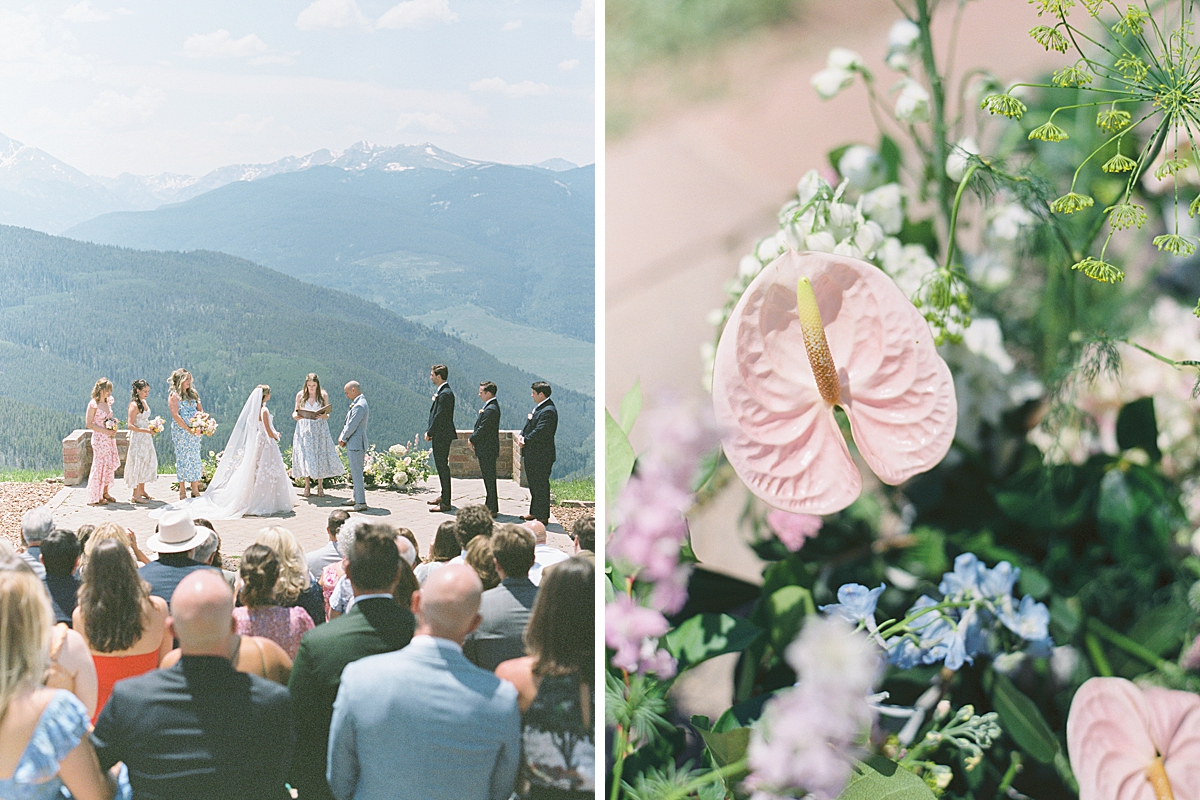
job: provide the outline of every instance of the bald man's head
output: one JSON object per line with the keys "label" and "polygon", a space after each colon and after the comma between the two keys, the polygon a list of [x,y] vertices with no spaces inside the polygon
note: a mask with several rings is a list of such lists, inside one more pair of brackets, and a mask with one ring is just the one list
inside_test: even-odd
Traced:
{"label": "bald man's head", "polygon": [[418,620],[417,632],[462,643],[466,636],[477,627],[481,619],[479,614],[480,600],[483,589],[482,583],[474,569],[465,564],[451,564],[433,572],[413,598],[413,610]]}
{"label": "bald man's head", "polygon": [[175,635],[179,640],[183,655],[214,655],[229,657],[234,603],[233,595],[223,576],[218,571],[205,569],[191,572],[178,584],[171,601],[171,625]]}
{"label": "bald man's head", "polygon": [[523,522],[522,526],[532,531],[535,537],[536,544],[545,544],[547,540],[547,534],[545,525],[537,519]]}
{"label": "bald man's head", "polygon": [[352,380],[345,385],[344,392],[349,399],[354,399],[361,394],[360,382]]}

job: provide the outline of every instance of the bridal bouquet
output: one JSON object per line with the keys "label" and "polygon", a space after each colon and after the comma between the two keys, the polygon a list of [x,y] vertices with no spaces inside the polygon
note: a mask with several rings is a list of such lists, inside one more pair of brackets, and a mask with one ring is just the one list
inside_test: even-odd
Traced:
{"label": "bridal bouquet", "polygon": [[211,416],[204,412],[197,412],[189,421],[189,430],[192,434],[197,435],[211,436],[215,434],[218,424]]}
{"label": "bridal bouquet", "polygon": [[147,423],[147,427],[151,434],[152,435],[156,435],[162,433],[165,428],[165,422],[163,418],[158,415]]}
{"label": "bridal bouquet", "polygon": [[[1200,228],[1200,111],[1192,83],[1200,63],[1191,0],[1139,6],[1092,0],[1031,0],[1029,46],[1072,55],[1052,76],[1000,80],[984,67],[946,74],[949,48],[932,34],[935,8],[955,30],[971,4],[897,0],[902,16],[888,36],[889,85],[855,52],[837,47],[811,85],[825,99],[859,85],[882,129],[877,139],[846,143],[808,173],[727,285],[727,303],[711,315],[717,341],[704,344],[714,408],[705,414],[658,408],[649,449],[636,453],[628,436],[642,409],[637,387],[606,422],[606,479],[615,525],[608,548],[606,717],[614,742],[610,800],[894,798],[898,800],[1111,797],[1200,797],[1200,754],[1182,745],[1200,735],[1200,441],[1195,267],[1175,260],[1195,253]],[[706,566],[692,547],[688,518],[719,492],[739,491],[746,486],[740,533],[764,564],[760,586],[737,582]],[[710,658],[737,655],[699,680],[732,679],[728,705],[715,719],[674,711],[675,683]]]}
{"label": "bridal bouquet", "polygon": [[120,424],[118,420],[114,418],[110,418],[104,421],[103,425],[107,430],[115,432],[119,430]]}

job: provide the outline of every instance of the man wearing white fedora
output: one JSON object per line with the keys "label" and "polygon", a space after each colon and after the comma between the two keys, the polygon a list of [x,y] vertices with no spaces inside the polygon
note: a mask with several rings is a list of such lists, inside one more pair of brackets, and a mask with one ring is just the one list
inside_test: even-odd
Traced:
{"label": "man wearing white fedora", "polygon": [[158,553],[158,560],[149,562],[138,570],[140,576],[151,585],[151,594],[162,598],[169,604],[177,585],[187,574],[200,569],[215,569],[192,559],[195,549],[206,541],[213,533],[205,527],[197,527],[188,513],[183,510],[172,510],[164,513],[159,521],[157,531],[146,540],[147,548]]}

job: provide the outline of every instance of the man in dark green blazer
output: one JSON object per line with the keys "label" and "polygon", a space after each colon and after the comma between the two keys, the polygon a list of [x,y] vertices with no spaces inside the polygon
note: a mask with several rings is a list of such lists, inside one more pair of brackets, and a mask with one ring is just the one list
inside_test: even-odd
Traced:
{"label": "man in dark green blazer", "polygon": [[354,595],[354,604],[347,613],[308,632],[301,641],[289,682],[297,736],[290,781],[301,797],[332,800],[333,796],[326,780],[328,739],[334,701],[337,695],[342,671],[346,665],[364,657],[402,649],[411,639],[416,625],[412,612],[397,605],[392,596],[399,579],[399,554],[395,529],[383,524],[371,524],[360,528],[346,558],[346,570]]}

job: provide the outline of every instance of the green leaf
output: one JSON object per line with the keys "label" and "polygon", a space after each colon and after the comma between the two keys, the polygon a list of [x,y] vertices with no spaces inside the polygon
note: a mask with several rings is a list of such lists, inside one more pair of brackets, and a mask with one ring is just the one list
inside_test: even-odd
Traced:
{"label": "green leaf", "polygon": [[915,221],[905,220],[898,237],[903,244],[918,244],[924,247],[932,255],[937,254],[938,240],[932,218]]}
{"label": "green leaf", "polygon": [[636,457],[635,453],[626,433],[607,410],[605,429],[606,476],[605,485],[607,502],[610,506],[615,503],[616,499],[632,472]]}
{"label": "green leaf", "polygon": [[898,182],[903,159],[901,150],[897,143],[887,135],[883,135],[880,140],[879,151],[880,156],[885,166],[886,176],[886,183]]}
{"label": "green leaf", "polygon": [[709,753],[717,767],[723,767],[740,761],[745,757],[750,739],[751,728],[745,727],[740,727],[724,732],[718,732],[699,730]]}
{"label": "green leaf", "polygon": [[721,714],[711,728],[714,732],[727,732],[740,727],[747,727],[757,721],[762,714],[766,703],[770,700],[780,691],[788,691],[792,687],[786,687],[782,689],[757,695],[732,706]]}
{"label": "green leaf", "polygon": [[632,430],[634,424],[642,409],[643,398],[639,379],[626,394],[621,402],[619,412],[621,429],[628,435]]}
{"label": "green leaf", "polygon": [[712,657],[727,653],[742,651],[757,639],[762,633],[761,629],[747,621],[725,614],[703,613],[689,618],[665,636],[663,642],[667,650],[679,660],[679,673]]}
{"label": "green leaf", "polygon": [[878,755],[870,757],[856,768],[856,772],[843,792],[838,796],[838,800],[936,800],[936,796],[920,777],[887,758]]}
{"label": "green leaf", "polygon": [[815,605],[809,590],[800,586],[786,586],[772,593],[768,599],[771,644],[777,653],[783,653],[784,649],[794,640],[800,629],[806,616],[815,612]]}
{"label": "green leaf", "polygon": [[1027,594],[1032,596],[1037,600],[1044,600],[1050,593],[1053,587],[1049,579],[1040,571],[1035,568],[1026,566],[1022,568],[1022,572],[1017,585],[1018,592],[1023,595]]}
{"label": "green leaf", "polygon": [[993,706],[998,713],[1003,728],[1026,754],[1042,763],[1052,763],[1060,748],[1059,742],[1032,699],[1017,689],[1007,677],[997,672],[993,672],[992,698]]}
{"label": "green leaf", "polygon": [[1118,415],[1116,426],[1116,434],[1118,445],[1123,451],[1132,448],[1141,448],[1148,454],[1153,462],[1158,462],[1162,456],[1157,444],[1158,431],[1153,401],[1153,397],[1144,397],[1129,403],[1122,407]]}

